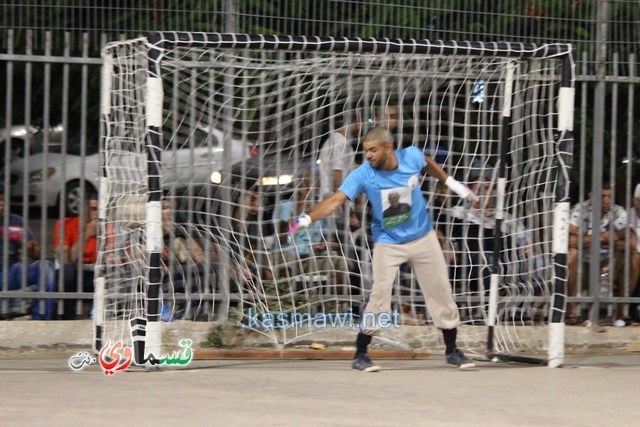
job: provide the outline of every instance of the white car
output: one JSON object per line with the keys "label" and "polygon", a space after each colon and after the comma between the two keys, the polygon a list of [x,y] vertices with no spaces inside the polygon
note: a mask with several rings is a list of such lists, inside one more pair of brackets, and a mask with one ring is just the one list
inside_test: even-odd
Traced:
{"label": "white car", "polygon": [[[31,125],[15,125],[8,128],[0,130],[0,159],[4,160],[5,152],[5,142],[9,141],[10,146],[9,150],[11,161],[23,157],[28,139],[32,150],[41,150],[46,131],[42,128]],[[59,147],[60,139],[63,132],[63,126],[60,124],[49,128],[48,137],[50,147]]]}
{"label": "white car", "polygon": [[[84,178],[86,190],[98,190],[100,170],[99,153],[95,152],[84,157],[72,153],[62,154],[49,152],[46,157],[42,153],[29,156],[12,163],[11,172],[12,204],[22,205],[23,193],[27,192],[27,204],[34,207],[56,207],[61,202],[62,190],[66,189],[64,203],[66,215],[78,214],[82,200],[81,186]],[[209,133],[206,127],[197,127],[189,137],[175,137],[170,147],[166,147],[161,156],[162,166],[162,185],[164,189],[177,189],[205,185],[220,176],[224,161],[223,132],[214,128]],[[232,164],[250,157],[253,149],[253,145],[238,139],[232,139]],[[164,140],[169,141],[169,134]]]}

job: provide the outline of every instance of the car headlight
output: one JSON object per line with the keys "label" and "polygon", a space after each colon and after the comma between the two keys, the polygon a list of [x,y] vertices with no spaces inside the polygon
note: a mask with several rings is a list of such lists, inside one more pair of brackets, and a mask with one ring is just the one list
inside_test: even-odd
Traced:
{"label": "car headlight", "polygon": [[286,185],[292,182],[294,176],[290,175],[281,175],[279,176],[275,176],[263,177],[262,180],[262,185],[266,186],[281,185]]}
{"label": "car headlight", "polygon": [[42,169],[38,170],[31,173],[30,172],[29,178],[29,182],[39,182],[55,174],[56,170],[54,167],[48,167],[50,168]]}
{"label": "car headlight", "polygon": [[222,176],[220,172],[218,171],[216,171],[212,173],[210,177],[210,181],[214,184],[221,184],[222,180]]}

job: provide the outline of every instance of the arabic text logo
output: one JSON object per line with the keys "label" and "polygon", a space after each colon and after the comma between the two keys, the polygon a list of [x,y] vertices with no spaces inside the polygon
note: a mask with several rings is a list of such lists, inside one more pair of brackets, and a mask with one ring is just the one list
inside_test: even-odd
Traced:
{"label": "arabic text logo", "polygon": [[[118,371],[124,371],[132,364],[136,365],[134,358],[134,353],[131,347],[123,345],[122,341],[117,341],[112,344],[109,342],[101,349],[98,358],[92,358],[89,352],[81,352],[73,356],[69,360],[69,365],[72,370],[80,370],[89,365],[99,363],[103,370],[105,375],[112,375]],[[140,365],[188,365],[192,359],[193,353],[191,347],[192,341],[188,339],[183,339],[178,343],[184,349],[181,351],[175,351],[170,355],[164,355],[159,358],[150,353],[142,362]]]}

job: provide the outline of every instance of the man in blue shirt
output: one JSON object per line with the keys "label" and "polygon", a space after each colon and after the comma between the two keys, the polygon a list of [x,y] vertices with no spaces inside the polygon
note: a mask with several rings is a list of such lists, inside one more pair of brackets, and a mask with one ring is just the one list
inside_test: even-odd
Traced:
{"label": "man in blue shirt", "polygon": [[[409,263],[425,296],[427,307],[436,327],[442,330],[446,349],[446,362],[464,369],[476,366],[456,346],[457,327],[460,323],[458,308],[453,299],[445,259],[426,207],[426,202],[421,191],[419,179],[420,174],[425,172],[443,182],[462,198],[475,198],[474,193],[465,186],[451,177],[431,158],[423,155],[416,146],[394,151],[392,135],[387,128],[375,127],[366,134],[363,142],[366,162],[348,175],[342,185],[330,196],[319,203],[307,214],[302,214],[289,230],[290,237],[298,230],[326,217],[349,200],[354,200],[361,194],[366,194],[373,211],[371,229],[375,243],[373,251],[373,286],[368,300],[363,310],[363,318],[371,318],[371,315],[390,314],[392,287],[399,265]],[[367,347],[378,330],[375,326],[364,324],[356,340],[357,351],[352,365],[354,369],[369,372],[379,371],[380,367],[373,364],[367,353]],[[389,200],[392,193],[398,193],[390,198],[398,198],[411,206],[410,211],[392,215],[385,214],[391,204]]]}
{"label": "man in blue shirt", "polygon": [[[0,188],[0,221],[4,220],[5,215],[8,215],[8,227],[4,228],[4,223],[0,223],[0,291],[24,291],[55,292],[57,288],[54,266],[52,262],[45,260],[40,261],[41,246],[35,238],[31,229],[25,225],[22,217],[5,211],[4,196],[4,188]],[[44,301],[44,312],[39,301],[35,301],[31,312],[33,320],[51,320],[54,313],[54,300],[49,298]],[[24,314],[21,309],[22,303],[21,299],[10,299],[8,305],[9,312],[3,312],[4,300],[0,299],[0,318],[9,318]],[[8,282],[4,284],[4,268],[3,261],[5,250],[8,258],[7,269]],[[29,259],[25,271],[22,267],[22,259],[25,255]],[[22,288],[22,274],[26,274],[26,288]],[[23,241],[26,241],[26,254],[22,255]],[[4,245],[5,237],[8,243],[6,249]]]}

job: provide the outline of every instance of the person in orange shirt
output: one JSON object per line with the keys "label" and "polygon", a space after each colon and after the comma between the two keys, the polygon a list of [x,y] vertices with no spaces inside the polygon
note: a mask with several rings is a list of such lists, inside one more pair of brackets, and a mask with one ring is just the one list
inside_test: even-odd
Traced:
{"label": "person in orange shirt", "polygon": [[[86,197],[85,217],[66,217],[63,221],[57,220],[54,229],[54,243],[64,268],[64,287],[61,291],[69,292],[80,291],[93,293],[94,267],[97,257],[98,204],[98,195],[94,192],[87,192]],[[76,313],[77,300],[66,298],[63,319],[72,320],[76,318]],[[82,307],[89,308],[91,304],[87,301]],[[82,317],[86,317],[84,308]],[[61,231],[61,227],[65,228]]]}

